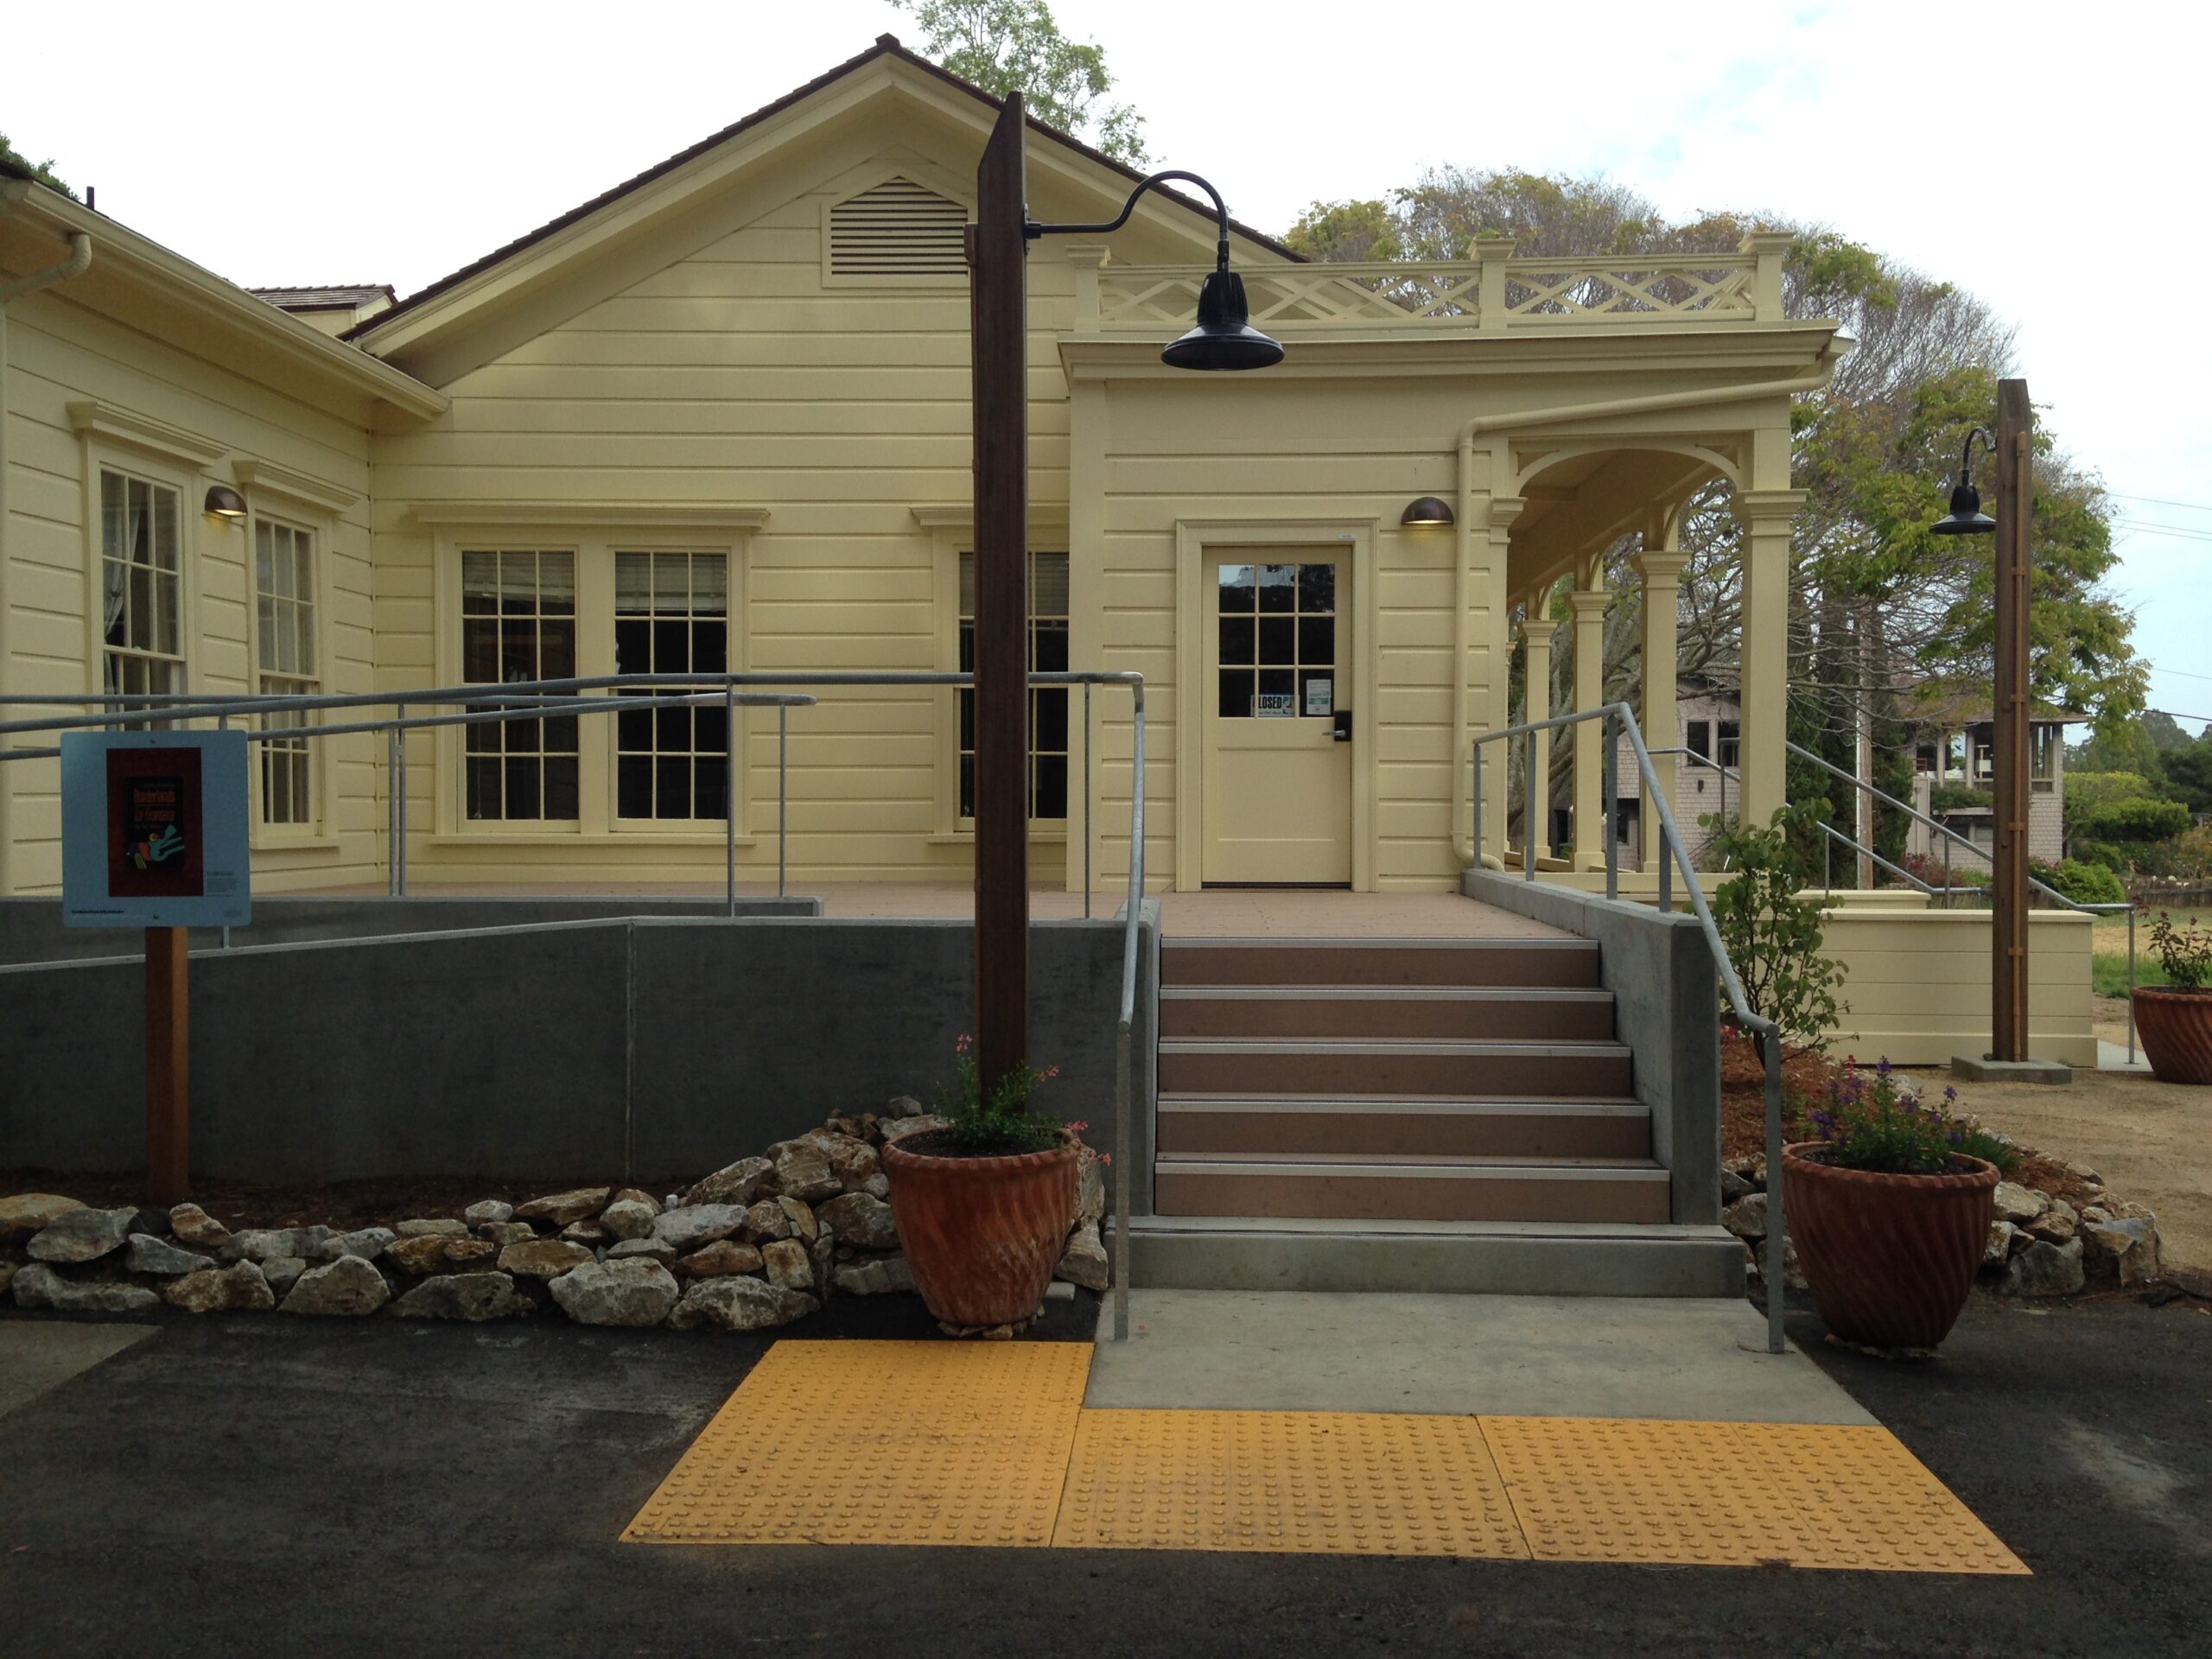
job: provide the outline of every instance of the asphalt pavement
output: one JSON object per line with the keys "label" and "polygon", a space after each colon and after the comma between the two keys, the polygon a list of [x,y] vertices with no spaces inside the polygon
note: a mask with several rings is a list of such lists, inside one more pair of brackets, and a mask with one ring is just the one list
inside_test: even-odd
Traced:
{"label": "asphalt pavement", "polygon": [[[1936,1362],[1895,1364],[1827,1346],[1810,1312],[1793,1313],[1791,1334],[2029,1563],[2031,1580],[1164,1552],[624,1546],[616,1535],[762,1352],[768,1337],[591,1331],[549,1321],[477,1326],[182,1316],[0,1414],[0,1650],[13,1655],[1039,1655],[1391,1654],[2199,1656],[2212,1649],[2212,1315],[2200,1304],[2104,1303],[2037,1312],[1978,1297]],[[836,1303],[804,1327],[806,1337],[929,1335],[918,1304],[898,1298]],[[1037,1339],[1081,1339],[1096,1315],[1091,1297],[1055,1305]]]}

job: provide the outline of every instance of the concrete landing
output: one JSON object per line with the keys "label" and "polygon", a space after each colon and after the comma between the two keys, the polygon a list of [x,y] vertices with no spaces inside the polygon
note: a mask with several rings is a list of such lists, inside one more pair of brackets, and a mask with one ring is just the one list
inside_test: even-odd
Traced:
{"label": "concrete landing", "polygon": [[1799,1351],[1767,1354],[1764,1319],[1742,1300],[1131,1290],[1129,1341],[1112,1341],[1110,1298],[1104,1308],[1085,1402],[1087,1408],[1369,1412],[1643,1419],[1867,1426],[1876,1421]]}

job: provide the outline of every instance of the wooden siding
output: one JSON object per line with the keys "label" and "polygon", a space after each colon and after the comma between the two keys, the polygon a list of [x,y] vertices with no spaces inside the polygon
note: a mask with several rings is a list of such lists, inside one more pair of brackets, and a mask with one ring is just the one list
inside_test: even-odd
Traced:
{"label": "wooden siding", "polygon": [[[337,512],[259,491],[246,492],[256,508],[317,530],[323,686],[334,693],[372,690],[373,643],[367,501],[369,438],[363,430],[70,302],[66,286],[16,301],[8,314],[7,661],[0,664],[0,683],[27,695],[97,691],[101,664],[92,607],[99,554],[95,471],[105,462],[172,484],[180,490],[186,690],[226,692],[253,689],[250,528],[206,516],[200,507],[210,483],[235,484],[234,461],[250,460],[322,482],[354,503]],[[257,835],[255,883],[268,893],[378,880],[382,838],[374,739],[360,735],[316,745],[322,819],[319,834],[279,846],[270,831]],[[33,760],[0,767],[0,787],[11,792],[1,891],[57,892],[60,877],[58,766]],[[152,453],[124,441],[77,430],[68,405],[88,402],[162,424],[220,453],[213,461]]]}

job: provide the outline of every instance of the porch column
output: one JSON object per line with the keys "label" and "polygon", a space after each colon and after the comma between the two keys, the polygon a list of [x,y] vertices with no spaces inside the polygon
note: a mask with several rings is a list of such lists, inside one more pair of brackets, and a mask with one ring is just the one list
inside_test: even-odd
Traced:
{"label": "porch column", "polygon": [[[1678,746],[1676,705],[1679,581],[1688,559],[1679,550],[1677,521],[1670,514],[1662,526],[1646,532],[1646,548],[1636,556],[1636,564],[1643,583],[1642,695],[1639,718],[1647,747],[1652,751],[1653,770],[1671,808],[1675,802],[1675,756],[1662,752]],[[1656,804],[1645,800],[1639,808],[1645,869],[1657,869],[1662,839]]]}
{"label": "porch column", "polygon": [[[1523,616],[1522,631],[1526,646],[1524,708],[1526,719],[1531,721],[1551,717],[1551,644],[1557,625],[1548,615],[1533,614],[1548,605],[1548,592],[1529,599],[1529,614]],[[1530,777],[1525,781],[1527,811],[1523,834],[1532,838],[1540,856],[1549,852],[1548,785],[1552,734],[1541,730],[1533,734]]]}
{"label": "porch column", "polygon": [[1742,814],[1745,823],[1764,825],[1786,802],[1786,725],[1789,684],[1789,598],[1794,518],[1805,494],[1796,489],[1738,492],[1734,508],[1744,529],[1741,666],[1741,728]]}
{"label": "porch column", "polygon": [[[1603,722],[1586,721],[1575,727],[1573,753],[1573,864],[1578,869],[1603,869],[1605,836],[1612,831],[1604,822],[1602,798]],[[1577,713],[1597,709],[1604,700],[1604,624],[1610,595],[1605,589],[1603,566],[1593,563],[1586,587],[1577,587],[1568,596],[1573,613],[1574,709]]]}
{"label": "porch column", "polygon": [[[1471,721],[1475,732],[1497,731],[1510,724],[1510,666],[1511,621],[1505,594],[1512,523],[1526,505],[1522,497],[1489,497],[1479,526],[1470,525],[1472,599],[1480,612],[1479,671],[1470,666]],[[1485,744],[1482,830],[1484,856],[1503,863],[1507,843],[1507,800],[1510,764],[1507,743]],[[1457,763],[1464,769],[1469,760],[1463,752]]]}

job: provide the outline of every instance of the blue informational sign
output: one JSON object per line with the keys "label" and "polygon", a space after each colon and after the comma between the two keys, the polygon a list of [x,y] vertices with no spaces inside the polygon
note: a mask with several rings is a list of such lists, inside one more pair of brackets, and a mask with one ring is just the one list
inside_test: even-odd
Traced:
{"label": "blue informational sign", "polygon": [[250,855],[247,741],[242,731],[70,733],[61,735],[64,918],[67,925],[92,927],[236,926],[250,922]]}

